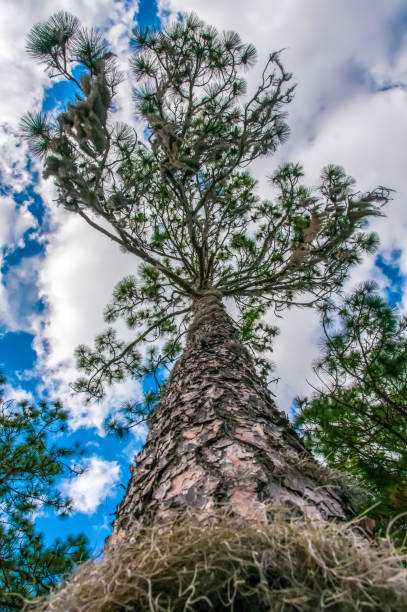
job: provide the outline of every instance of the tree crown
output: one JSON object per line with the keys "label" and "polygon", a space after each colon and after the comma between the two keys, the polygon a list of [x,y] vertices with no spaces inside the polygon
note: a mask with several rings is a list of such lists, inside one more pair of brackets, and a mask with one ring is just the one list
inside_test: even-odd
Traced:
{"label": "tree crown", "polygon": [[[108,323],[123,315],[130,327],[140,330],[135,341],[125,346],[110,329],[97,339],[95,351],[81,346],[78,351],[79,364],[88,376],[77,387],[95,397],[103,397],[103,384],[140,371],[137,343],[166,335],[165,359],[173,360],[191,315],[191,304],[203,291],[214,288],[235,300],[240,313],[238,324],[242,338],[257,351],[265,350],[275,330],[261,319],[267,308],[280,309],[293,304],[307,305],[321,300],[340,287],[351,266],[378,243],[375,236],[364,231],[365,217],[381,214],[381,207],[389,198],[389,190],[381,187],[363,194],[355,190],[353,180],[337,165],[324,168],[319,186],[314,190],[302,185],[303,170],[299,164],[288,163],[277,169],[271,177],[270,200],[260,199],[247,167],[259,157],[271,155],[288,136],[284,107],[292,100],[294,88],[291,75],[285,71],[278,53],[269,54],[258,87],[249,94],[243,76],[256,60],[255,47],[243,43],[236,32],[219,33],[192,14],[163,30],[134,29],[134,56],[130,65],[137,82],[134,96],[137,114],[145,124],[144,139],[139,139],[131,126],[114,123],[113,102],[120,75],[116,69],[113,54],[97,32],[82,29],[75,18],[62,11],[31,30],[26,48],[33,58],[45,64],[51,77],[61,76],[77,83],[77,99],[54,121],[42,113],[29,113],[22,119],[22,130],[33,152],[44,159],[44,177],[53,176],[58,189],[58,201],[71,212],[80,215],[87,223],[142,260],[140,279],[127,278],[116,288],[113,304],[105,311]],[[73,68],[79,63],[86,73],[77,81]]]}

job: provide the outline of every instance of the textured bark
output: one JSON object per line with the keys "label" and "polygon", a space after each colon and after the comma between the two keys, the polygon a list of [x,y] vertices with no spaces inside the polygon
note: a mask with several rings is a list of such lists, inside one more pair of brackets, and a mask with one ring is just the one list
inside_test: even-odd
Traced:
{"label": "textured bark", "polygon": [[321,486],[317,466],[286,418],[277,409],[266,386],[257,376],[251,355],[237,337],[233,321],[226,313],[216,291],[207,291],[194,304],[194,319],[189,330],[185,350],[175,365],[150,422],[150,430],[145,447],[138,455],[124,499],[118,507],[112,540],[124,536],[128,525],[135,519],[141,519],[148,524],[168,518],[189,506],[209,510],[219,504],[229,504],[234,512],[247,517],[264,513],[267,500],[279,498],[288,502],[294,511],[318,518],[344,520],[350,517],[352,511],[340,491],[329,485]]}

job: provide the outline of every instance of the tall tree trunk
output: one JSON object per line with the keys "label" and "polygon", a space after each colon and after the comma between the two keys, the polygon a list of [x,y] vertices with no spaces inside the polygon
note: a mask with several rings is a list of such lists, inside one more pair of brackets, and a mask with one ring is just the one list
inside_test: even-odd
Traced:
{"label": "tall tree trunk", "polygon": [[253,361],[248,351],[238,339],[233,321],[225,311],[218,292],[208,290],[194,303],[194,318],[189,330],[185,350],[174,366],[159,403],[155,407],[146,444],[138,455],[124,499],[117,508],[117,515],[114,525],[113,538],[126,534],[126,529],[133,519],[142,519],[147,525],[170,517],[188,506],[206,510],[225,502],[235,512],[248,517],[264,512],[264,502],[278,498],[288,501],[294,511],[318,518],[345,520],[351,516],[351,509],[342,493],[330,485],[322,486],[318,474],[318,467],[285,417],[277,409],[266,386],[256,374]]}

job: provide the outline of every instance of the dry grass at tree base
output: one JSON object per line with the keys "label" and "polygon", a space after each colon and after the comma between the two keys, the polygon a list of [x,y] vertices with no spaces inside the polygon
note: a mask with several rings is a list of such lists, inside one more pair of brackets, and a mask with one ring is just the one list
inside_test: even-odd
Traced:
{"label": "dry grass at tree base", "polygon": [[[218,510],[208,517],[196,512],[187,513],[178,521],[158,527],[143,528],[135,524],[133,535],[107,552],[102,559],[86,562],[47,599],[36,603],[35,611],[59,612],[180,611],[233,610],[237,612],[252,611],[335,611],[372,610],[389,612],[407,610],[407,555],[401,557],[389,539],[377,544],[370,542],[354,528],[325,521],[314,521],[302,518],[289,520],[284,506],[274,504],[269,509],[268,523],[249,521]],[[31,604],[25,610],[34,610]]]}

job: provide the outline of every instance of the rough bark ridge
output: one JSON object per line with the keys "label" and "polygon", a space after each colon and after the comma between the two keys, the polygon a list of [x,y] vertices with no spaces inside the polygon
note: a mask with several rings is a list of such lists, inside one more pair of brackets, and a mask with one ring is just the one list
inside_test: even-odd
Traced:
{"label": "rough bark ridge", "polygon": [[340,491],[329,485],[323,487],[316,476],[317,469],[298,436],[291,428],[288,421],[277,409],[266,387],[256,374],[250,354],[237,337],[233,321],[225,312],[218,292],[208,290],[194,303],[194,318],[188,333],[186,348],[174,367],[161,399],[155,408],[146,445],[138,455],[124,499],[118,507],[112,540],[123,535],[134,517],[148,524],[168,518],[188,506],[209,510],[220,503],[228,503],[236,513],[248,517],[264,513],[264,501],[278,498],[285,500],[297,511],[316,518],[346,520],[351,514],[350,508]]}

